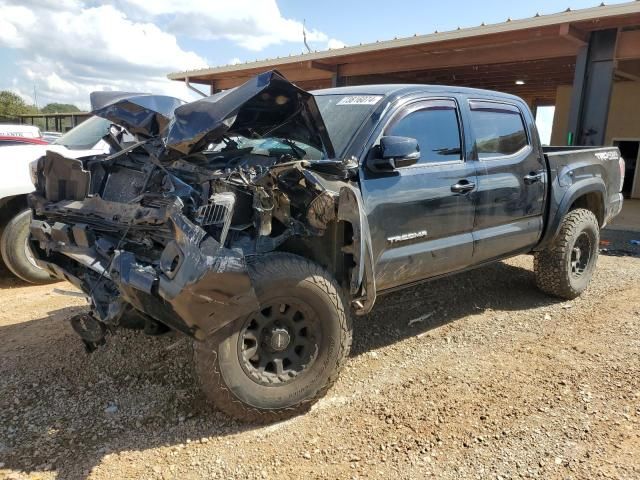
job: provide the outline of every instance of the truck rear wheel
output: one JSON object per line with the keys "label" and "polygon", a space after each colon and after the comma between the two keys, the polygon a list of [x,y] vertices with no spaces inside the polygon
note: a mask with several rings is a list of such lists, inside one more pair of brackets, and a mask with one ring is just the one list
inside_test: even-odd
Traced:
{"label": "truck rear wheel", "polygon": [[595,216],[591,211],[584,209],[574,209],[565,216],[558,236],[548,248],[535,254],[534,259],[534,269],[537,286],[546,293],[565,299],[573,299],[579,296],[587,287],[595,270],[599,251],[599,241],[600,235],[598,222]]}
{"label": "truck rear wheel", "polygon": [[307,411],[334,383],[350,349],[352,336],[350,319],[337,283],[328,272],[309,260],[287,253],[272,253],[264,256],[251,266],[253,283],[260,303],[260,309],[234,322],[230,328],[214,334],[204,341],[195,343],[194,352],[196,372],[205,395],[223,412],[241,421],[263,423],[282,420]]}
{"label": "truck rear wheel", "polygon": [[28,245],[29,227],[31,216],[30,210],[23,210],[9,221],[4,228],[0,242],[1,253],[5,264],[11,272],[21,279],[30,283],[39,284],[43,284],[57,281],[49,275],[49,273],[37,266]]}

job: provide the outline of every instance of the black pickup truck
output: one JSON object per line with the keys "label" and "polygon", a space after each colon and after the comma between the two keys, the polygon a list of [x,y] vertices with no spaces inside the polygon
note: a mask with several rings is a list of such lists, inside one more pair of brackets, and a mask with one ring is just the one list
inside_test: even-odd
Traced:
{"label": "black pickup truck", "polygon": [[[597,263],[600,229],[621,210],[624,163],[616,148],[542,148],[531,112],[521,99],[501,93],[454,87],[415,85],[384,85],[337,88],[306,93],[275,72],[266,72],[236,88],[187,104],[168,97],[108,92],[92,94],[93,113],[114,122],[106,138],[117,153],[74,160],[50,151],[31,167],[36,190],[31,196],[30,244],[39,265],[58,278],[70,281],[88,295],[92,310],[70,320],[89,350],[97,348],[116,327],[142,328],[151,335],[174,330],[193,338],[196,370],[204,392],[222,411],[245,421],[275,421],[305,411],[329,389],[344,362],[351,345],[351,314],[364,315],[373,308],[377,295],[523,253],[533,253],[536,282],[543,291],[562,298],[575,298],[585,290]],[[137,137],[135,144],[122,144],[124,130]]]}

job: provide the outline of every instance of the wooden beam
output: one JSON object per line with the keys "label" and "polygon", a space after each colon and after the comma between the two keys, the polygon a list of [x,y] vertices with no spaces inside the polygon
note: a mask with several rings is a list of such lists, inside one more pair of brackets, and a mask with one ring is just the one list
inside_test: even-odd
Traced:
{"label": "wooden beam", "polygon": [[[289,81],[296,82],[322,80],[328,80],[330,81],[334,73],[328,71],[312,69],[307,68],[305,64],[295,63],[292,68],[290,65],[286,65],[279,69],[279,70]],[[215,80],[216,88],[223,90],[237,86],[252,78],[253,74],[245,76],[241,76],[227,77]]]}
{"label": "wooden beam", "polygon": [[622,78],[626,80],[635,81],[640,81],[640,76],[639,76],[632,74],[619,70],[615,70],[614,72],[615,76]]}
{"label": "wooden beam", "polygon": [[311,60],[313,61],[307,61],[307,68],[325,71],[333,73],[337,73],[337,65],[331,65]]}
{"label": "wooden beam", "polygon": [[577,22],[572,23],[575,27],[583,31],[591,31],[611,28],[634,27],[640,24],[640,13],[633,13],[629,14],[626,14],[622,16],[616,16],[604,18],[594,18],[594,19]]}
{"label": "wooden beam", "polygon": [[[405,46],[362,53],[342,55],[330,58],[331,64],[318,61],[304,61],[292,63],[285,63],[274,66],[281,72],[299,69],[305,69],[311,72],[320,71],[334,73],[333,66],[339,64],[359,63],[383,61],[414,55],[422,55],[426,52],[434,55],[456,53],[463,50],[483,48],[499,50],[506,45],[521,45],[522,49],[530,48],[527,42],[543,40],[559,40],[559,30],[557,25],[484,35],[480,35],[467,38],[448,40],[422,45]],[[247,79],[265,70],[259,68],[199,77],[190,77],[191,83],[204,83],[209,85],[212,80],[222,80],[224,85],[237,85],[242,82],[228,80],[232,78]],[[327,78],[323,76],[318,78]]]}
{"label": "wooden beam", "polygon": [[572,43],[561,40],[557,39],[543,39],[529,42],[526,46],[520,45],[506,45],[500,48],[489,48],[471,49],[443,54],[424,54],[397,57],[392,55],[385,61],[346,64],[341,67],[341,74],[345,76],[399,72],[417,70],[425,70],[439,68],[447,68],[464,66],[536,60],[548,58],[573,56],[577,54],[578,47]]}
{"label": "wooden beam", "polygon": [[548,26],[539,28],[475,36],[459,39],[400,47],[391,49],[377,50],[364,53],[353,54],[337,57],[336,61],[342,64],[365,61],[381,60],[415,54],[430,53],[438,54],[478,48],[496,48],[512,44],[526,44],[527,42],[544,39],[559,38],[559,31],[557,26]]}
{"label": "wooden beam", "polygon": [[[350,76],[349,84],[378,83],[420,83],[459,84],[464,81],[484,80],[501,85],[507,80],[513,81],[523,78],[530,84],[546,81],[556,84],[570,84],[575,67],[575,57],[570,56],[547,59],[538,59],[526,61],[511,61],[494,64],[485,63],[444,68],[422,68],[418,70],[408,69],[382,73],[372,72],[373,67],[368,64],[364,75]],[[282,73],[291,80],[301,85],[331,85],[331,77],[327,72],[303,68],[291,71],[282,69]],[[233,77],[216,81],[216,88],[221,89],[230,88],[238,85],[249,79],[249,77]],[[567,42],[557,39],[555,41],[566,46]],[[342,77],[344,66],[340,66],[339,72]],[[475,60],[482,60],[482,56],[475,56]],[[439,55],[435,58],[443,58]]]}
{"label": "wooden beam", "polygon": [[616,70],[639,77],[640,77],[640,61],[636,60],[629,60],[625,61],[616,61]]}
{"label": "wooden beam", "polygon": [[560,36],[573,43],[578,46],[583,46],[588,44],[588,34],[582,31],[570,24],[561,24],[560,27]]}
{"label": "wooden beam", "polygon": [[617,60],[621,60],[640,59],[640,30],[632,30],[628,31],[623,31],[618,34],[616,57]]}
{"label": "wooden beam", "polygon": [[470,67],[451,69],[434,69],[421,71],[403,72],[397,72],[392,76],[403,78],[431,78],[429,77],[457,79],[476,78],[494,80],[492,79],[508,78],[513,80],[520,79],[524,80],[537,78],[542,79],[553,79],[559,77],[572,77],[575,69],[575,65],[565,65],[559,66],[549,65],[542,68],[528,68],[525,63],[518,68],[514,69],[490,68],[485,67],[477,69]]}

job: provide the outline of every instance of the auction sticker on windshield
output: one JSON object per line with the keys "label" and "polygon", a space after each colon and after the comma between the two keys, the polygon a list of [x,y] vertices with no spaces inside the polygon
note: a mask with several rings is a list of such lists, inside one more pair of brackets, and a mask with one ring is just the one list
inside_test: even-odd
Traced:
{"label": "auction sticker on windshield", "polygon": [[350,96],[346,96],[339,101],[336,105],[375,105],[383,97],[379,95],[352,95]]}

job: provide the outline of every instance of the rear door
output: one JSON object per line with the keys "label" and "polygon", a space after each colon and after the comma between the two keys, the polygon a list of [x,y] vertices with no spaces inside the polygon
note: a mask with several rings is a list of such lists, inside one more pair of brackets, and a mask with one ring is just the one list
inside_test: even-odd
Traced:
{"label": "rear door", "polygon": [[477,159],[477,205],[473,232],[474,242],[473,264],[477,264],[531,248],[538,242],[543,229],[543,210],[546,187],[546,167],[543,155],[539,149],[533,119],[528,110],[522,104],[489,100],[472,100],[468,101],[469,124],[475,143],[475,155]]}
{"label": "rear door", "polygon": [[375,173],[363,166],[360,183],[370,228],[376,273],[376,288],[383,290],[463,268],[471,263],[473,247],[472,229],[475,212],[473,193],[475,186],[475,162],[466,162],[464,135],[458,103],[452,98],[435,98],[416,101],[405,106],[386,122],[378,138],[383,135],[417,138],[421,155],[419,163],[386,173]]}

